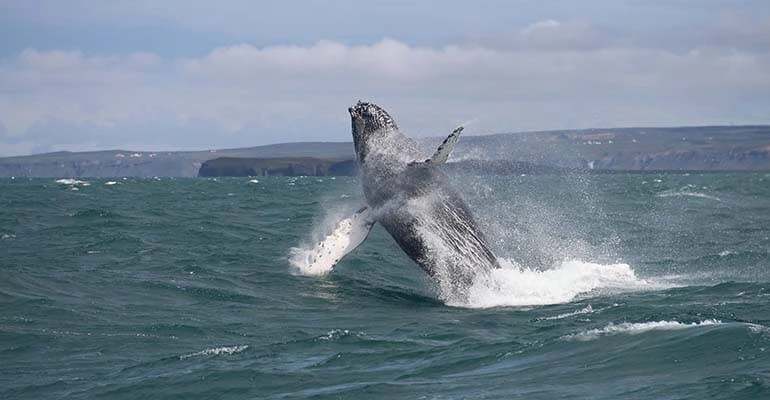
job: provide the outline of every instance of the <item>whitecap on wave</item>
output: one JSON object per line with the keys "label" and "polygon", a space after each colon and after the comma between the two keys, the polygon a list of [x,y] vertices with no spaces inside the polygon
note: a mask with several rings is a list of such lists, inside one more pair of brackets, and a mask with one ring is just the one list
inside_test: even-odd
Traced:
{"label": "whitecap on wave", "polygon": [[321,336],[317,338],[318,340],[329,341],[338,340],[342,338],[350,336],[361,337],[365,337],[367,333],[363,332],[354,332],[347,329],[334,329]]}
{"label": "whitecap on wave", "polygon": [[695,191],[696,186],[692,185],[687,185],[679,189],[673,190],[667,190],[657,194],[656,197],[662,198],[673,197],[690,197],[706,199],[721,202],[722,200],[715,196]]}
{"label": "whitecap on wave", "polygon": [[555,320],[562,319],[578,315],[587,314],[591,314],[596,312],[590,304],[585,307],[579,310],[573,312],[565,313],[553,316],[542,318],[544,320]]}
{"label": "whitecap on wave", "polygon": [[75,179],[59,179],[54,182],[64,185],[77,186],[88,186],[91,184],[88,182]]}
{"label": "whitecap on wave", "polygon": [[723,322],[714,319],[710,319],[699,322],[687,323],[683,323],[676,321],[659,321],[639,323],[625,323],[615,324],[611,323],[602,328],[593,329],[575,334],[565,336],[564,339],[569,340],[588,341],[596,339],[602,336],[621,334],[635,335],[654,330],[676,330],[715,325],[719,325]]}
{"label": "whitecap on wave", "polygon": [[224,354],[225,355],[230,355],[241,352],[245,350],[250,346],[247,345],[235,345],[237,346],[225,347],[221,347],[208,349],[201,351],[180,356],[180,360],[186,359],[191,357],[202,356],[206,356],[213,355],[215,356]]}

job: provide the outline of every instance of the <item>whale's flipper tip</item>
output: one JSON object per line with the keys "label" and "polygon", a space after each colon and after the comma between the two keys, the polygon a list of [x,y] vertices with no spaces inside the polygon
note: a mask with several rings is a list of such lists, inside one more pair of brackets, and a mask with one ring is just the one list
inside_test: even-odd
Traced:
{"label": "whale's flipper tip", "polygon": [[441,164],[445,163],[448,159],[464,128],[463,126],[459,126],[446,138],[438,148],[431,158],[425,161],[426,163]]}

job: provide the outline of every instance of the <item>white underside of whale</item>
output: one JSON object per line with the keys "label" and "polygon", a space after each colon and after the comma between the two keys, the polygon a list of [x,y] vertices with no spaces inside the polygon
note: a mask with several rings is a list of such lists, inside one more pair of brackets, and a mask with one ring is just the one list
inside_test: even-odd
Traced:
{"label": "white underside of whale", "polygon": [[358,246],[366,239],[374,224],[369,207],[363,207],[357,212],[342,219],[337,222],[332,230],[324,239],[319,242],[308,252],[302,255],[307,258],[303,264],[303,273],[314,275],[323,275],[329,273],[340,260]]}

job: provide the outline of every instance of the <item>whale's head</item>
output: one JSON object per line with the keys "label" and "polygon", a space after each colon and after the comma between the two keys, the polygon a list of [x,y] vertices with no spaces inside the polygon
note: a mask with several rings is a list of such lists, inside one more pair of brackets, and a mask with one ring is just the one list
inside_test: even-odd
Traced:
{"label": "whale's head", "polygon": [[385,110],[376,104],[359,101],[356,105],[352,106],[348,110],[351,116],[353,140],[356,152],[359,162],[363,161],[368,151],[369,143],[373,139],[398,130],[398,128],[393,119]]}

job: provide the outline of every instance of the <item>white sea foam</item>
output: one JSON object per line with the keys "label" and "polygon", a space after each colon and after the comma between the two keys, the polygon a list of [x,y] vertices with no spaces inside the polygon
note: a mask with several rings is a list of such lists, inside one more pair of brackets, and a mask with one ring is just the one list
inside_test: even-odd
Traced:
{"label": "white sea foam", "polygon": [[225,347],[221,347],[208,349],[201,351],[180,356],[180,360],[186,359],[191,357],[202,356],[206,356],[213,355],[215,356],[224,354],[225,355],[230,355],[241,352],[245,350],[250,346],[247,345],[235,345],[237,346]]}
{"label": "white sea foam", "polygon": [[252,179],[247,182],[251,183],[259,183],[259,180],[257,179]]}
{"label": "white sea foam", "polygon": [[61,179],[54,181],[57,183],[65,185],[78,186],[88,186],[91,184],[88,182],[75,179]]}
{"label": "white sea foam", "polygon": [[118,182],[114,181],[108,181],[103,184],[109,186],[118,184]]}
{"label": "white sea foam", "polygon": [[602,336],[614,335],[621,334],[636,335],[654,330],[678,330],[698,327],[718,325],[722,324],[720,320],[710,319],[699,322],[687,323],[683,323],[676,321],[659,321],[639,323],[626,323],[615,324],[611,323],[602,328],[593,329],[575,334],[565,336],[562,338],[568,340],[587,341],[594,340]]}
{"label": "white sea foam", "polygon": [[341,339],[341,338],[350,336],[361,337],[365,337],[367,333],[363,332],[354,332],[347,329],[334,329],[319,337],[318,336],[318,340],[329,341]]}
{"label": "white sea foam", "polygon": [[748,329],[751,333],[755,333],[759,334],[764,333],[770,333],[770,328],[765,326],[751,323],[747,323],[746,325]]}
{"label": "white sea foam", "polygon": [[595,313],[595,311],[590,304],[585,307],[579,310],[572,312],[557,315],[543,318],[543,320],[555,320],[562,319],[578,315]]}
{"label": "white sea foam", "polygon": [[703,193],[692,190],[698,188],[694,185],[688,185],[676,190],[667,190],[660,193],[655,196],[660,198],[675,197],[691,197],[707,199],[716,201],[721,202],[722,200],[718,197]]}
{"label": "white sea foam", "polygon": [[638,278],[629,264],[601,264],[576,260],[567,260],[553,268],[541,271],[518,266],[506,260],[501,260],[501,269],[493,270],[488,277],[477,280],[470,289],[468,303],[455,305],[479,308],[502,306],[523,306],[556,304],[569,302],[592,293],[606,293],[628,291],[660,289],[671,286]]}

